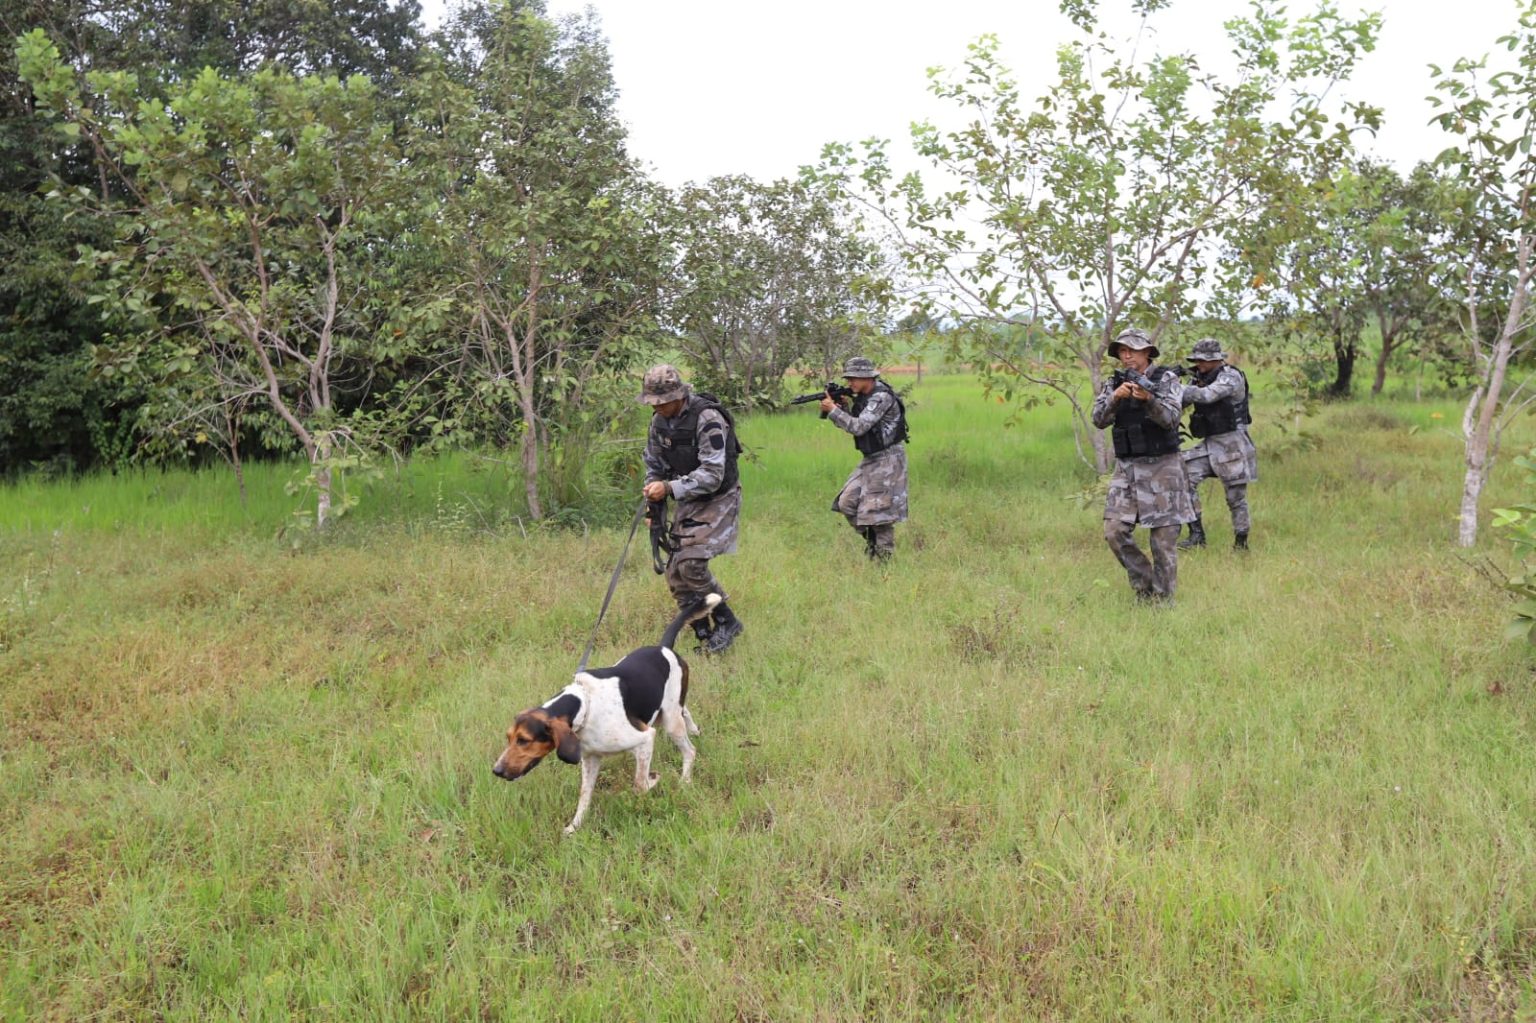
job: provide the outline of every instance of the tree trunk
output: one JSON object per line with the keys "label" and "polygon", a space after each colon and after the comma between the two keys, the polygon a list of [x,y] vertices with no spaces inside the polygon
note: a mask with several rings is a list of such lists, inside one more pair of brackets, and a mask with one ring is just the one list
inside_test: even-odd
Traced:
{"label": "tree trunk", "polygon": [[535,520],[542,519],[543,515],[538,486],[539,458],[536,418],[532,397],[531,389],[524,389],[524,396],[521,402],[524,420],[521,448],[521,464],[525,486],[525,498],[529,516]]}
{"label": "tree trunk", "polygon": [[1387,371],[1387,365],[1395,345],[1394,340],[1387,333],[1383,332],[1380,352],[1376,360],[1374,377],[1371,389],[1371,393],[1373,397],[1379,396],[1383,389]]}
{"label": "tree trunk", "polygon": [[1100,476],[1112,471],[1113,463],[1110,457],[1110,449],[1106,441],[1105,431],[1098,429],[1089,429],[1094,456],[1095,469]]}
{"label": "tree trunk", "polygon": [[1353,342],[1346,343],[1336,339],[1334,344],[1336,359],[1336,377],[1329,389],[1330,395],[1336,398],[1348,398],[1352,388],[1352,378],[1354,366],[1357,356],[1357,348]]}
{"label": "tree trunk", "polygon": [[317,530],[323,530],[329,521],[332,504],[332,475],[328,462],[331,446],[329,435],[324,431],[316,438],[317,444],[311,455],[312,466],[316,482],[317,498],[316,526]]}
{"label": "tree trunk", "polygon": [[1470,547],[1475,544],[1478,527],[1478,502],[1492,465],[1492,453],[1496,444],[1497,432],[1495,422],[1509,361],[1513,353],[1514,335],[1519,329],[1527,299],[1525,283],[1524,278],[1515,289],[1503,327],[1486,364],[1488,369],[1483,381],[1473,392],[1463,417],[1466,470],[1459,513],[1458,546]]}
{"label": "tree trunk", "polygon": [[241,416],[232,414],[226,405],[225,411],[226,429],[228,438],[231,465],[236,478],[242,508],[248,507],[248,496],[241,458],[239,437]]}

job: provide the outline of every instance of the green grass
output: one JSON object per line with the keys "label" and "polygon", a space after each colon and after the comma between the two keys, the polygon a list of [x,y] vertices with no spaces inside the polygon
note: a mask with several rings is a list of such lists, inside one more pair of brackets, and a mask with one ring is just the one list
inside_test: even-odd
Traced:
{"label": "green grass", "polygon": [[[554,762],[510,786],[488,772],[511,714],[558,691],[579,657],[624,534],[520,528],[504,468],[470,457],[413,465],[376,483],[332,538],[274,539],[297,502],[282,492],[288,469],[255,466],[244,510],[227,474],[168,474],[0,489],[0,1017],[7,1019],[730,1019],[1499,1020],[1536,1013],[1536,692],[1528,650],[1498,641],[1509,603],[1477,570],[1498,542],[1468,558],[1449,547],[1460,474],[1456,403],[1375,403],[1330,407],[1313,427],[1324,446],[1260,464],[1252,554],[1236,557],[1220,496],[1206,493],[1213,547],[1181,558],[1178,607],[1139,609],[1100,535],[1100,510],[1068,499],[1086,486],[1059,409],[1040,409],[1013,431],[965,378],[926,378],[912,396],[912,513],[888,572],[866,569],[854,534],[827,507],[856,457],[849,440],[806,410],[748,420],[742,552],[715,563],[748,630],[725,659],[695,659],[691,703],[703,731],[694,785],[678,785],[676,751],[659,742],[661,785],[636,797],[622,761],[606,768],[583,832],[565,839],[578,772]],[[664,588],[635,550],[598,641],[598,664],[654,639],[669,614]],[[1514,499],[1514,473],[1502,472],[1486,506]],[[1257,406],[1260,454],[1279,439]]]}

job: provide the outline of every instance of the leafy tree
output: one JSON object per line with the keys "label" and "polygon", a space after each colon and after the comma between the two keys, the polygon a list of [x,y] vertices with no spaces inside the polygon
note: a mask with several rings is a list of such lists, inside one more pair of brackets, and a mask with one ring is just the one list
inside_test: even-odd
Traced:
{"label": "leafy tree", "polygon": [[1390,358],[1404,343],[1454,329],[1454,307],[1445,298],[1433,252],[1448,228],[1453,185],[1423,165],[1406,181],[1390,167],[1364,158],[1336,169],[1328,178],[1298,193],[1303,198],[1256,223],[1243,236],[1236,259],[1253,274],[1254,289],[1265,298],[1271,320],[1299,339],[1320,338],[1331,350],[1333,377],[1326,394],[1335,398],[1349,397],[1367,325],[1374,320],[1380,338],[1371,393],[1382,391]]}
{"label": "leafy tree", "polygon": [[[1084,36],[1057,51],[1058,81],[1031,107],[997,56],[997,39],[983,36],[956,75],[933,74],[931,91],[965,109],[969,121],[954,131],[922,123],[913,129],[914,148],[950,186],[931,190],[917,174],[897,174],[884,141],[827,147],[816,175],[834,187],[862,199],[868,212],[894,234],[913,277],[932,282],[925,301],[959,320],[1037,324],[1039,343],[974,353],[984,381],[1030,401],[1060,399],[1070,404],[1080,452],[1084,436],[1093,446],[1092,466],[1105,472],[1110,460],[1101,433],[1091,429],[1083,384],[1098,388],[1106,342],[1132,322],[1151,329],[1155,337],[1194,311],[1198,294],[1218,283],[1211,257],[1216,241],[1286,202],[1297,179],[1311,179],[1347,150],[1350,127],[1376,123],[1377,111],[1355,104],[1341,122],[1329,123],[1326,94],[1374,44],[1377,15],[1349,21],[1327,6],[1292,23],[1268,0],[1227,24],[1239,70],[1227,78],[1205,70],[1191,54],[1142,55],[1138,48],[1117,48],[1095,25],[1094,5],[1070,0],[1063,5]],[[1144,22],[1165,4],[1161,0],[1132,3]]]}
{"label": "leafy tree", "polygon": [[880,247],[853,229],[843,211],[820,190],[783,179],[767,185],[739,176],[718,178],[683,189],[677,198],[679,260],[674,277],[677,294],[668,311],[680,334],[680,345],[720,395],[741,404],[774,403],[781,397],[783,375],[798,363],[826,378],[884,318],[890,292]]}
{"label": "leafy tree", "polygon": [[[413,226],[417,197],[373,86],[364,78],[307,77],[266,69],[237,82],[210,70],[168,88],[165,102],[144,95],[134,76],[121,72],[91,72],[84,93],[79,77],[40,31],[17,42],[21,70],[39,97],[96,147],[131,197],[113,246],[92,252],[107,298],[138,318],[138,332],[125,336],[114,362],[143,361],[161,380],[191,374],[206,382],[218,403],[256,399],[281,421],[308,458],[317,497],[315,522],[322,527],[333,514],[333,472],[367,450],[369,440],[338,410],[338,391],[359,386],[397,332],[389,328],[394,295],[379,290],[394,243]],[[100,198],[80,187],[63,196],[94,210]]]}
{"label": "leafy tree", "polygon": [[[111,316],[85,304],[89,281],[74,259],[78,246],[105,246],[115,231],[113,202],[130,196],[111,166],[81,136],[63,136],[47,116],[38,115],[29,89],[24,88],[10,46],[0,72],[0,260],[0,467],[43,461],[73,467],[167,448],[157,442],[142,447],[136,426],[156,406],[135,382],[99,374],[94,352],[115,326]],[[183,80],[209,66],[233,74],[273,62],[301,72],[365,73],[392,88],[400,81],[399,70],[411,67],[419,41],[415,0],[351,0],[326,4],[281,0],[0,0],[0,27],[10,39],[36,29],[45,30],[71,64],[92,70],[132,72],[145,97],[159,95],[162,82]],[[51,179],[70,187],[91,186],[102,200],[88,212],[44,202],[42,193]]]}
{"label": "leafy tree", "polygon": [[1536,138],[1536,7],[1525,5],[1514,31],[1499,41],[1512,56],[1513,66],[1487,74],[1487,59],[1459,59],[1448,71],[1435,67],[1439,126],[1456,137],[1458,144],[1441,155],[1440,163],[1458,176],[1465,190],[1454,222],[1458,228],[1442,248],[1448,283],[1462,307],[1465,345],[1475,370],[1474,386],[1462,418],[1465,469],[1458,519],[1458,544],[1466,548],[1476,543],[1480,497],[1495,460],[1504,428],[1536,399],[1532,371],[1519,360],[1533,341],[1532,281],[1536,274]]}
{"label": "leafy tree", "polygon": [[[465,396],[489,418],[512,412],[528,511],[535,519],[547,513],[540,480],[555,468],[560,496],[569,499],[577,493],[583,473],[582,456],[618,418],[604,381],[656,340],[655,312],[665,257],[664,202],[628,159],[622,126],[613,111],[615,93],[605,45],[590,20],[549,21],[537,4],[502,2],[466,11],[446,35],[459,41],[438,84],[435,102],[439,150],[433,161],[448,199],[430,231],[443,261],[452,271],[461,369],[468,384]],[[632,406],[634,389],[626,387],[626,407]]]}

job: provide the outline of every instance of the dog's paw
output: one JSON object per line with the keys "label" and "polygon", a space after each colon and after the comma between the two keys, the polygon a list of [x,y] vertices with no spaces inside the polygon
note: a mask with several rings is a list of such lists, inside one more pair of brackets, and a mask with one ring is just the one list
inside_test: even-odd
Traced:
{"label": "dog's paw", "polygon": [[566,825],[562,832],[566,836],[570,836],[576,833],[578,826],[576,823]]}

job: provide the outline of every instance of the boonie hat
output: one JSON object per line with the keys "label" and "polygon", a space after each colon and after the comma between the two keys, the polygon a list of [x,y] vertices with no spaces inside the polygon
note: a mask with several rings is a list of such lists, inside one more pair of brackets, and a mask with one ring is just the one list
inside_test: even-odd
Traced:
{"label": "boonie hat", "polygon": [[648,405],[655,406],[685,397],[689,394],[689,386],[683,381],[677,368],[669,364],[661,364],[652,367],[645,372],[639,401]]}
{"label": "boonie hat", "polygon": [[1197,341],[1186,361],[1192,362],[1211,361],[1225,361],[1229,356],[1222,350],[1221,343],[1215,338],[1204,338]]}
{"label": "boonie hat", "polygon": [[1108,356],[1116,357],[1121,346],[1136,350],[1150,349],[1152,358],[1158,357],[1160,353],[1147,332],[1139,328],[1128,328],[1120,333],[1107,347]]}
{"label": "boonie hat", "polygon": [[860,356],[855,356],[846,360],[843,369],[843,378],[877,378],[881,375],[870,359]]}

